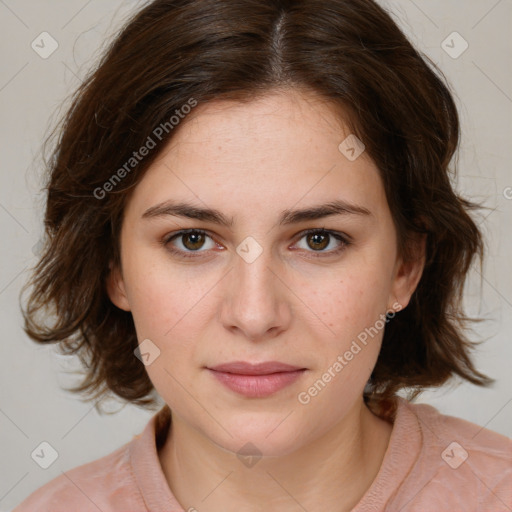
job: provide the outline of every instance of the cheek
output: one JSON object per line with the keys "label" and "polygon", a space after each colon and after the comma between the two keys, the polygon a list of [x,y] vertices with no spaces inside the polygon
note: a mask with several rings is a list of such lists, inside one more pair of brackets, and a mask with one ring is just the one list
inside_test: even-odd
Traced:
{"label": "cheek", "polygon": [[316,313],[323,323],[343,339],[347,340],[349,337],[357,335],[361,330],[374,324],[381,314],[386,312],[389,292],[389,283],[383,278],[384,274],[373,273],[356,270],[340,278],[341,277],[327,279],[320,289],[316,280],[315,286],[307,285],[307,296],[311,297],[307,302]]}
{"label": "cheek", "polygon": [[301,404],[311,404],[327,418],[343,415],[363,389],[377,361],[386,324],[384,315],[386,311],[389,283],[385,283],[384,273],[356,270],[346,277],[333,280],[321,290],[311,289],[311,307],[330,329],[329,336],[318,336],[314,345],[323,347],[317,353],[319,363],[314,374],[299,398]]}
{"label": "cheek", "polygon": [[174,362],[189,356],[194,349],[193,341],[202,338],[202,333],[212,314],[211,301],[212,292],[219,277],[213,272],[206,272],[198,267],[194,269],[172,265],[164,258],[137,257],[134,253],[127,261],[126,270],[127,291],[139,343],[148,338],[157,345],[161,352],[172,352]]}
{"label": "cheek", "polygon": [[[128,293],[136,332],[140,344],[145,343],[152,355],[152,362],[146,366],[147,375],[169,405],[176,406],[176,401],[183,393],[179,383],[186,382],[190,364],[197,359],[195,342],[202,337],[202,330],[206,321],[205,310],[207,303],[205,296],[211,286],[194,284],[181,272],[171,271],[170,266],[152,264],[146,261],[142,266],[133,259],[127,270]],[[149,346],[146,340],[150,340]]]}

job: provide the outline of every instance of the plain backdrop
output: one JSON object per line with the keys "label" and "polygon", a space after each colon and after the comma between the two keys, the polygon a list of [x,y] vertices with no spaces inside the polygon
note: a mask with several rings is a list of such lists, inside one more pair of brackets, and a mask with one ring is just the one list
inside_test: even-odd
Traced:
{"label": "plain backdrop", "polygon": [[[120,409],[117,414],[100,416],[91,404],[82,403],[77,396],[62,390],[61,386],[74,382],[66,372],[77,365],[56,353],[54,348],[38,346],[24,335],[18,298],[29,268],[36,262],[37,244],[42,232],[44,197],[41,193],[41,144],[65,99],[78,85],[88,69],[96,62],[107,39],[112,36],[131,12],[142,8],[143,2],[112,0],[0,0],[1,67],[0,72],[1,135],[0,214],[1,243],[0,294],[2,353],[0,360],[0,511],[10,510],[35,489],[67,470],[112,452],[141,431],[153,413],[130,405],[113,404],[112,410]],[[459,156],[457,190],[489,206],[477,220],[486,237],[487,257],[482,277],[475,268],[471,276],[465,298],[468,313],[486,318],[476,329],[474,339],[486,339],[474,356],[479,369],[498,380],[493,388],[481,388],[457,381],[438,390],[425,392],[418,401],[430,403],[444,413],[458,416],[509,436],[512,431],[512,341],[512,274],[510,270],[512,205],[512,163],[511,114],[512,109],[511,38],[512,0],[395,0],[382,2],[418,48],[440,66],[454,92],[462,121],[462,140]],[[57,450],[58,458],[48,469],[41,469],[30,455],[44,440]],[[31,46],[42,32],[47,32],[59,45],[49,58],[42,58]]]}

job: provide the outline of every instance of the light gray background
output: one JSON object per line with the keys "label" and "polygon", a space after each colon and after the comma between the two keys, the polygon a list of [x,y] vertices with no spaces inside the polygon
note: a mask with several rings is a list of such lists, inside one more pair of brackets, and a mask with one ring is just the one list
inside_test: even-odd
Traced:
{"label": "light gray background", "polygon": [[[73,362],[54,354],[54,349],[42,347],[29,340],[23,332],[18,296],[29,267],[36,262],[33,250],[42,232],[43,197],[41,193],[41,144],[65,100],[100,54],[101,48],[133,10],[142,7],[143,2],[112,0],[76,0],[58,1],[0,0],[1,67],[0,74],[1,131],[0,218],[1,239],[0,296],[2,343],[0,402],[0,511],[10,510],[31,492],[68,469],[110,453],[141,431],[153,413],[128,405],[113,416],[98,416],[92,405],[81,403],[76,396],[62,391],[60,386],[74,382],[64,371],[73,367]],[[475,355],[479,369],[498,380],[494,388],[484,389],[465,383],[425,393],[419,401],[430,403],[444,413],[458,416],[509,436],[512,432],[512,341],[512,274],[510,270],[512,205],[511,140],[512,81],[510,65],[512,44],[511,39],[512,0],[389,0],[381,3],[391,9],[396,19],[416,45],[441,67],[454,90],[462,121],[462,140],[457,188],[476,200],[484,200],[489,208],[478,220],[487,238],[488,257],[482,279],[475,269],[466,296],[468,312],[489,319],[476,328],[476,336],[487,339]],[[45,470],[36,465],[29,454],[43,441],[48,441],[60,454],[55,463]],[[42,59],[31,47],[32,41],[43,31],[49,32],[60,46],[48,59]],[[457,59],[450,57],[440,45],[455,30],[469,43],[469,48]]]}

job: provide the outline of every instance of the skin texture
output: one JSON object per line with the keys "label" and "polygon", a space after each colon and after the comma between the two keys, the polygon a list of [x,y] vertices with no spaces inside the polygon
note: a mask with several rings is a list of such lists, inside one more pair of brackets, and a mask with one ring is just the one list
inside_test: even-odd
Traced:
{"label": "skin texture", "polygon": [[[395,230],[378,170],[365,152],[352,163],[337,147],[350,134],[334,113],[333,106],[313,95],[295,90],[275,92],[246,104],[218,101],[199,106],[183,121],[169,145],[148,170],[127,204],[121,234],[121,269],[113,269],[108,284],[111,300],[120,308],[132,312],[139,342],[149,338],[160,350],[160,355],[146,368],[152,383],[174,413],[169,437],[158,455],[170,487],[183,507],[212,512],[279,510],[349,510],[358,502],[376,476],[389,441],[392,425],[375,416],[364,404],[361,394],[379,355],[383,328],[306,405],[298,402],[298,393],[307,391],[350,346],[357,336],[398,303],[404,309],[420,278],[424,263],[424,239],[418,245],[418,260],[404,264],[397,253]],[[205,367],[236,360],[255,362],[276,360],[308,369],[295,383],[265,398],[246,398],[223,386]],[[219,210],[234,223],[229,228],[206,221],[169,216],[141,219],[146,209],[170,199]],[[340,198],[368,209],[372,215],[337,215],[286,226],[277,224],[282,211],[321,205]],[[351,236],[352,243],[336,255],[332,252],[344,244],[333,237],[319,241],[301,234],[302,230],[323,228]],[[264,251],[249,264],[235,250],[250,235]],[[166,236],[190,228],[207,230],[208,236],[202,242],[183,235],[163,246]],[[261,458],[249,468],[236,454],[249,441]],[[171,247],[196,257],[187,259],[169,252]]]}

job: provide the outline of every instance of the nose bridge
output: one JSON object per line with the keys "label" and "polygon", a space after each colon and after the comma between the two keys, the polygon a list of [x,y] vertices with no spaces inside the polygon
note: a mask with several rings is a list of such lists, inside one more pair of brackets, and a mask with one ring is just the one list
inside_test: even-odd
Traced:
{"label": "nose bridge", "polygon": [[229,300],[223,301],[222,320],[226,328],[237,328],[244,332],[245,336],[251,339],[256,339],[264,337],[268,330],[280,331],[289,320],[288,308],[285,303],[286,297],[281,288],[280,280],[276,278],[270,250],[266,250],[253,239],[249,240],[245,239],[237,248],[237,258],[234,259],[232,271],[229,276],[227,293]]}
{"label": "nose bridge", "polygon": [[275,294],[276,292],[274,280],[275,276],[271,269],[272,268],[271,253],[269,249],[263,250],[262,246],[260,250],[249,242],[244,242],[236,249],[239,256],[235,261],[232,278],[236,295],[243,299],[246,304],[254,305],[253,303],[262,307],[270,302],[275,302],[276,298]]}

